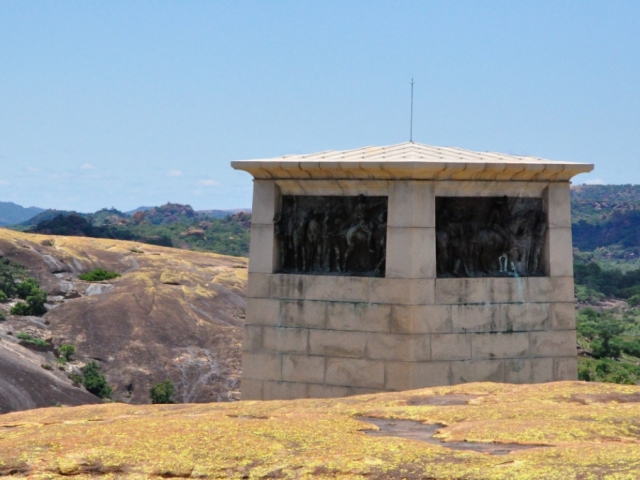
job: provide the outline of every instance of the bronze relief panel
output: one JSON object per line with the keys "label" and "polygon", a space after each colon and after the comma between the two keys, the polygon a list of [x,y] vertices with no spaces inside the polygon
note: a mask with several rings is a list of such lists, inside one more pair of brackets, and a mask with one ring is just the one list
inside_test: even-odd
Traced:
{"label": "bronze relief panel", "polygon": [[282,197],[281,213],[275,217],[275,232],[279,253],[279,272],[355,276],[384,276],[385,271],[388,198],[379,196],[308,196],[286,195]]}
{"label": "bronze relief panel", "polygon": [[438,277],[509,277],[544,276],[543,252],[547,227],[547,217],[540,198],[505,197],[436,197],[436,264]]}

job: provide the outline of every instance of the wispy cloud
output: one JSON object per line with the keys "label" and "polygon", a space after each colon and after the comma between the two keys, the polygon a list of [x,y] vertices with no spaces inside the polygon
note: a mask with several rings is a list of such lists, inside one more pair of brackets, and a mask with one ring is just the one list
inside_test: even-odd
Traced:
{"label": "wispy cloud", "polygon": [[183,176],[183,171],[175,169],[176,170],[169,170],[166,175],[169,177],[179,177]]}
{"label": "wispy cloud", "polygon": [[214,180],[208,179],[204,180],[197,182],[201,185],[209,187],[213,187],[220,186],[220,183]]}
{"label": "wispy cloud", "polygon": [[5,180],[1,180],[0,178],[0,185],[5,186],[11,184],[7,181]]}
{"label": "wispy cloud", "polygon": [[89,163],[83,163],[80,168],[84,170],[88,170],[96,168],[95,167],[95,166]]}

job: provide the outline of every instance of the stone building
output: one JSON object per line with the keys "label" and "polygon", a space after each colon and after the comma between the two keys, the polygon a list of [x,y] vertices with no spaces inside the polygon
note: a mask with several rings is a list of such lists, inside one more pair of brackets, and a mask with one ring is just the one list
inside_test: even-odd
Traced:
{"label": "stone building", "polygon": [[593,165],[436,147],[410,142],[392,146],[288,156],[273,159],[231,162],[234,168],[247,171],[255,178],[242,380],[242,399],[270,399],[339,396],[480,381],[534,383],[577,378],[569,181],[574,175],[593,170]]}

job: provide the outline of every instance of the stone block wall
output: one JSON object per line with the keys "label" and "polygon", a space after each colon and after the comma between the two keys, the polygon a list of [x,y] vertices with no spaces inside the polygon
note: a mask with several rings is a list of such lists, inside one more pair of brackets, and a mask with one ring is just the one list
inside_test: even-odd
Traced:
{"label": "stone block wall", "polygon": [[[295,181],[255,180],[248,294],[243,351],[242,399],[273,399],[344,396],[372,392],[401,390],[476,381],[531,383],[573,379],[577,377],[572,258],[568,183],[386,181]],[[439,195],[471,196],[513,194],[543,197],[547,209],[549,224],[545,252],[547,277],[507,278],[436,278],[435,257],[435,197]],[[302,194],[315,195],[352,194],[389,195],[386,277],[380,278],[279,274],[274,272],[278,257],[273,236],[273,217],[279,207],[280,194]]]}

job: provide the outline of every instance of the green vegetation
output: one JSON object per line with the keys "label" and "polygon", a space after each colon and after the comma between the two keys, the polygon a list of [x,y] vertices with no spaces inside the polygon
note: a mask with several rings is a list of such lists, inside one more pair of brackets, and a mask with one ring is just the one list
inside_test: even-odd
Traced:
{"label": "green vegetation", "polygon": [[0,322],[5,321],[6,321],[6,316],[3,311],[2,313],[0,310]]}
{"label": "green vegetation", "polygon": [[58,350],[58,354],[59,356],[58,360],[63,362],[64,363],[71,361],[71,357],[72,357],[76,350],[74,345],[69,344],[62,344]]}
{"label": "green vegetation", "polygon": [[612,311],[604,312],[598,312],[591,308],[584,308],[576,314],[578,341],[580,346],[591,358],[580,358],[579,371],[579,379],[587,381],[597,381],[634,384],[640,383],[640,310],[626,310],[621,314]]}
{"label": "green vegetation", "polygon": [[22,340],[24,344],[44,348],[48,347],[50,345],[46,341],[40,338],[35,337],[25,332],[20,332],[16,336],[18,339]]}
{"label": "green vegetation", "polygon": [[117,272],[108,271],[102,268],[97,268],[89,272],[80,275],[77,277],[81,280],[92,282],[110,280],[121,276]]}
{"label": "green vegetation", "polygon": [[150,397],[153,404],[170,404],[175,403],[172,397],[176,394],[175,389],[173,382],[170,380],[165,380],[165,381],[157,383],[152,386],[150,390]]}
{"label": "green vegetation", "polygon": [[15,292],[19,298],[25,299],[27,302],[20,302],[13,306],[9,312],[13,315],[19,315],[23,316],[30,315],[41,315],[46,313],[46,309],[45,304],[47,296],[46,292],[40,289],[39,285],[35,279],[31,278],[28,278],[23,281],[15,285]]}
{"label": "green vegetation", "polygon": [[111,387],[107,384],[105,376],[100,373],[100,366],[95,361],[91,361],[82,368],[83,375],[82,382],[87,390],[91,393],[103,399],[110,397],[112,391]]}
{"label": "green vegetation", "polygon": [[0,258],[0,291],[5,295],[1,298],[7,298],[4,300],[15,297],[17,293],[16,284],[17,283],[27,278],[28,272],[21,266],[4,258]]}

